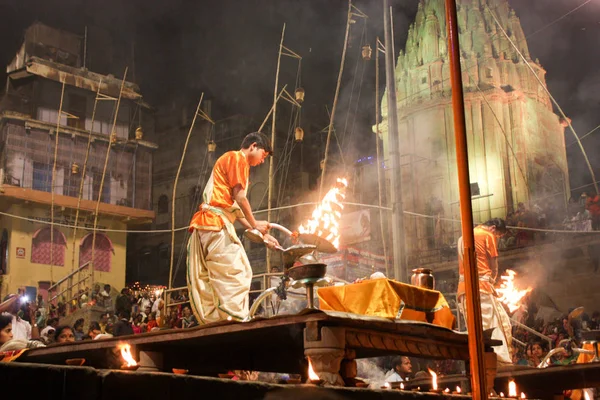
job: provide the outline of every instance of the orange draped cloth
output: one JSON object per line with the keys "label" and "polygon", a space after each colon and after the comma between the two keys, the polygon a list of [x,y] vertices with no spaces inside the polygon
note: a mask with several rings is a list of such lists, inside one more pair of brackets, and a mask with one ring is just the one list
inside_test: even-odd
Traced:
{"label": "orange draped cloth", "polygon": [[455,319],[444,296],[438,291],[425,289],[387,279],[375,279],[343,286],[324,287],[318,289],[319,309],[353,313],[386,318],[428,322],[451,329],[454,327]]}

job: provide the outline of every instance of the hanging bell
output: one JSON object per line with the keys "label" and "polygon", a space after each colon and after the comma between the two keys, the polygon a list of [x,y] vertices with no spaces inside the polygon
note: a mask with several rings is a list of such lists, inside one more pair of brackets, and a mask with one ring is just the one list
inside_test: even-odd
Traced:
{"label": "hanging bell", "polygon": [[368,44],[362,47],[362,59],[366,61],[371,60],[372,56],[372,49],[370,45]]}
{"label": "hanging bell", "polygon": [[74,175],[79,173],[79,166],[78,164],[74,162],[71,166],[71,173]]}
{"label": "hanging bell", "polygon": [[208,151],[211,153],[215,152],[217,145],[215,144],[217,143],[212,140],[211,139],[208,143]]}
{"label": "hanging bell", "polygon": [[138,140],[142,140],[143,138],[143,134],[144,134],[143,130],[141,126],[138,126],[136,130],[135,131],[135,139]]}
{"label": "hanging bell", "polygon": [[295,100],[299,103],[303,103],[305,95],[305,90],[302,88],[300,87],[295,90]]}
{"label": "hanging bell", "polygon": [[304,132],[302,128],[300,127],[296,127],[295,130],[294,135],[295,133],[295,138],[296,142],[302,142],[304,137]]}

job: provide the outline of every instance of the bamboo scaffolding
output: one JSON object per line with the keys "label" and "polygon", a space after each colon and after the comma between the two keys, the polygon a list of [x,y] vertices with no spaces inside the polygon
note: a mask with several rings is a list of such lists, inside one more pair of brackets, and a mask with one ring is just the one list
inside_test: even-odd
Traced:
{"label": "bamboo scaffolding", "polygon": [[[279,47],[275,81],[273,100],[272,115],[271,140],[271,148],[275,151],[276,127],[276,115],[278,96],[278,91],[279,75],[281,60],[285,31],[286,24],[284,23]],[[268,199],[267,209],[268,207],[267,221],[271,221],[271,212],[273,191],[274,159],[273,154],[269,161]],[[271,267],[271,254],[268,248],[266,250],[266,260],[267,272],[270,273]]]}
{"label": "bamboo scaffolding", "polygon": [[174,181],[172,195],[171,230],[171,238],[170,261],[169,278],[168,289],[172,289],[172,284],[173,276],[172,276],[174,261],[175,230],[175,216],[176,194],[177,187],[179,178],[185,157],[190,138],[198,116],[199,115],[204,118],[209,118],[205,113],[200,113],[200,108],[204,97],[204,93],[202,93],[189,130],[187,135],[179,165]]}
{"label": "bamboo scaffolding", "polygon": [[96,232],[98,220],[99,208],[102,197],[103,188],[112,142],[116,137],[115,128],[119,111],[122,94],[125,83],[128,70],[126,66],[121,84],[116,106],[112,127],[106,153],[101,180],[99,187],[99,192],[94,214],[94,220],[92,234],[92,241],[90,265],[90,288],[94,283],[94,258],[95,254]]}
{"label": "bamboo scaffolding", "polygon": [[384,256],[386,275],[388,278],[390,275],[389,265],[387,257],[387,251],[385,230],[383,220],[384,222],[382,205],[383,192],[381,168],[380,148],[379,147],[380,140],[379,119],[379,57],[379,39],[377,36],[376,41],[376,58],[375,62],[376,68],[376,82],[375,86],[376,90],[375,102],[376,140],[376,157],[377,169],[378,191],[379,217],[382,245]]}
{"label": "bamboo scaffolding", "polygon": [[[75,262],[76,246],[78,223],[81,202],[83,195],[83,190],[85,182],[85,178],[87,169],[87,164],[92,141],[92,132],[95,120],[96,112],[100,94],[100,89],[102,85],[102,79],[100,79],[94,105],[89,133],[84,162],[81,173],[81,177],[76,210],[75,219],[73,226],[72,256],[71,261],[72,269],[72,273],[75,269]],[[80,289],[80,286],[77,287]]]}
{"label": "bamboo scaffolding", "polygon": [[62,110],[64,98],[64,94],[66,82],[63,79],[62,85],[59,109],[58,112],[56,129],[55,136],[55,143],[53,165],[52,173],[51,190],[51,196],[50,241],[50,276],[51,286],[54,282],[53,275],[53,268],[54,260],[53,256],[54,250],[54,213],[55,191],[56,170],[57,164],[57,160],[59,137],[60,123],[62,114]]}
{"label": "bamboo scaffolding", "polygon": [[335,116],[336,110],[344,67],[348,43],[350,26],[352,17],[352,4],[351,0],[348,0],[348,4],[347,19],[344,43],[343,48],[339,72],[336,87],[332,108],[326,143],[323,166],[321,173],[321,181],[319,187],[319,199],[321,199],[326,171],[329,149]]}

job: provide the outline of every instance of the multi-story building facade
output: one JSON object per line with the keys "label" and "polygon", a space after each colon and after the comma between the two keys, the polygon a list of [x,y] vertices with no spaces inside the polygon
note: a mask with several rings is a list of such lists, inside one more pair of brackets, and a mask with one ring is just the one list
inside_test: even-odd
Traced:
{"label": "multi-story building facade", "polygon": [[[152,153],[158,147],[142,137],[152,135],[154,128],[153,110],[143,100],[139,89],[136,85],[111,76],[97,74],[82,68],[82,37],[37,23],[27,29],[22,47],[7,68],[8,76],[5,93],[0,104],[0,229],[2,237],[1,247],[2,295],[24,286],[31,293],[38,292],[46,297],[49,286],[76,271],[80,286],[90,286],[94,282],[106,283],[118,289],[125,285],[126,232],[131,226],[153,220],[151,183],[152,175]],[[93,271],[79,268],[92,259],[93,252]],[[94,239],[93,231],[96,209],[98,214]],[[73,228],[77,214],[77,231]]]}

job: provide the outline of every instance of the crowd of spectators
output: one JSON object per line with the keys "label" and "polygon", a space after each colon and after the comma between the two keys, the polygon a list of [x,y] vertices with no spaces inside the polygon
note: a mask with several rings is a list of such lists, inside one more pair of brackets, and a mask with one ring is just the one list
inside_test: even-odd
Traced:
{"label": "crowd of spectators", "polygon": [[[162,329],[183,329],[195,327],[198,323],[190,308],[187,290],[182,290],[170,293],[168,305],[166,308],[162,293],[165,288],[123,288],[116,297],[111,294],[111,285],[105,285],[101,291],[98,284],[93,291],[83,290],[72,303],[72,311],[85,307],[94,307],[90,310],[101,311],[99,320],[87,321],[83,318],[79,318],[70,325],[59,323],[66,316],[66,312],[61,312],[61,306],[48,306],[40,295],[35,302],[29,302],[26,296],[21,292],[17,295],[8,295],[0,305],[0,352],[9,349],[32,347],[84,340],[92,340],[144,333]],[[81,315],[93,315],[97,313],[91,312]]]}

